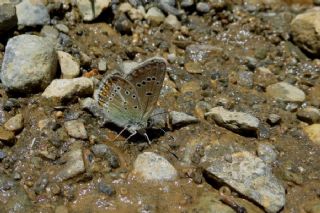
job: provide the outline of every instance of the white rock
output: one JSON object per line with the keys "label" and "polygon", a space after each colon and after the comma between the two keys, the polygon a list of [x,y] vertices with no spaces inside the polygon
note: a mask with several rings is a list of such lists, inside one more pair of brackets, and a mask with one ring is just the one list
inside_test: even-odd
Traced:
{"label": "white rock", "polygon": [[[92,2],[93,1],[87,0],[77,0],[76,2],[84,21],[91,21],[98,17],[104,9],[108,8],[109,4],[110,4],[111,0],[96,0]],[[93,4],[93,8],[92,6]]]}
{"label": "white rock", "polygon": [[183,112],[172,111],[169,113],[171,120],[171,124],[174,125],[181,125],[185,124],[194,123],[198,121],[199,120],[195,117],[187,114]]}
{"label": "white rock", "polygon": [[165,18],[164,14],[161,11],[161,10],[156,7],[152,7],[147,11],[146,15],[146,19],[150,20],[150,21],[156,25],[157,25],[163,22]]}
{"label": "white rock", "polygon": [[266,93],[273,98],[281,101],[292,102],[303,102],[305,99],[305,94],[303,91],[296,87],[288,83],[284,82],[280,82],[280,83],[273,84],[268,86],[266,89]]}
{"label": "white rock", "polygon": [[259,119],[247,113],[239,112],[233,112],[226,110],[222,107],[216,107],[214,108],[213,108],[208,112],[204,115],[207,117],[209,116],[212,117],[217,124],[222,126],[233,131],[237,132],[241,131],[246,132],[257,131],[260,123]]}
{"label": "white rock", "polygon": [[18,114],[8,120],[4,125],[4,126],[7,130],[14,131],[20,131],[24,126],[23,122],[24,120],[22,114]]}
{"label": "white rock", "polygon": [[211,161],[204,161],[202,165],[210,165],[205,167],[205,169],[210,175],[210,177],[217,181],[222,182],[230,186],[241,194],[253,200],[263,206],[268,213],[277,213],[285,204],[285,190],[283,186],[272,173],[272,169],[264,161],[248,152],[244,151],[231,154],[231,162],[226,160],[224,156],[215,159]]}
{"label": "white rock", "polygon": [[59,62],[62,74],[62,78],[67,79],[78,77],[80,73],[80,66],[76,60],[68,53],[61,51],[57,51],[58,57]]}
{"label": "white rock", "polygon": [[163,157],[151,152],[144,152],[138,156],[134,163],[134,168],[132,173],[137,177],[142,179],[142,181],[171,181],[176,179],[177,177],[177,172],[175,168],[164,158]]}
{"label": "white rock", "polygon": [[78,120],[72,120],[64,123],[64,126],[69,136],[79,139],[87,139],[88,137],[87,132],[84,125],[82,121]]}
{"label": "white rock", "polygon": [[169,15],[165,18],[164,23],[168,25],[174,29],[180,29],[181,25],[181,24],[177,18],[176,16],[169,14],[171,15]]}
{"label": "white rock", "polygon": [[57,79],[51,82],[51,83],[45,90],[42,94],[43,97],[48,98],[52,98],[60,100],[69,99],[70,99],[75,96],[81,96],[92,95],[93,91],[93,80],[85,77],[79,77],[81,78],[67,79]]}

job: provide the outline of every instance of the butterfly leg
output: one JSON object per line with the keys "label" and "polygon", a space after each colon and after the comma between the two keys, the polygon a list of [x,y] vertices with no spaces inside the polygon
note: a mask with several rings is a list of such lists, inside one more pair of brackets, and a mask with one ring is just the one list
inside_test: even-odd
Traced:
{"label": "butterfly leg", "polygon": [[145,136],[147,140],[149,145],[151,145],[151,142],[147,134],[147,133],[142,134]]}
{"label": "butterfly leg", "polygon": [[123,128],[120,132],[112,141],[113,142],[127,129],[127,127],[125,128]]}
{"label": "butterfly leg", "polygon": [[126,141],[127,141],[136,134],[137,134],[137,131],[134,131],[127,139],[126,137]]}

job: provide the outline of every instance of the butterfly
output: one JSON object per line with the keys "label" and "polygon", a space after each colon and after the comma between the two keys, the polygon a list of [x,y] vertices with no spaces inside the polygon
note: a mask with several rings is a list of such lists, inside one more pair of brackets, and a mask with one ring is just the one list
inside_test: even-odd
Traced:
{"label": "butterfly", "polygon": [[94,94],[94,98],[102,109],[103,112],[107,120],[123,128],[131,133],[130,137],[138,133],[145,135],[149,143],[150,142],[145,130],[148,126],[148,120],[155,107],[161,91],[166,71],[167,64],[166,60],[160,57],[153,57],[141,63],[131,70],[131,72],[125,75],[115,74],[111,74],[104,77],[101,81],[98,88]]}

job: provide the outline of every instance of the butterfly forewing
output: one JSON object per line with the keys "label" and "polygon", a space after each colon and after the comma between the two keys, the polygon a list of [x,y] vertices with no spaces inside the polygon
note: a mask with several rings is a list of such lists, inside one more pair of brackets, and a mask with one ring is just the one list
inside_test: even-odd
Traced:
{"label": "butterfly forewing", "polygon": [[147,119],[153,110],[159,97],[160,93],[163,83],[165,75],[166,67],[166,61],[162,58],[155,57],[145,61],[131,71],[125,78],[130,81],[135,87],[139,97],[141,105],[141,109],[143,114],[143,119]]}
{"label": "butterfly forewing", "polygon": [[102,81],[95,96],[95,98],[100,106],[103,108],[104,112],[109,120],[118,125],[124,127],[133,121],[137,121],[142,118],[142,113],[141,106],[139,101],[138,94],[134,86],[130,82],[123,78],[117,75],[112,75],[114,76],[109,76],[102,80]]}

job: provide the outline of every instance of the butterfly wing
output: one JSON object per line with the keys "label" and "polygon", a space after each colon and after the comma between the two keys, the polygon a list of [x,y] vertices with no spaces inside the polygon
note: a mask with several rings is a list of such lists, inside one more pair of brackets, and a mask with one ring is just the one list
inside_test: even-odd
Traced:
{"label": "butterfly wing", "polygon": [[110,76],[106,76],[101,82],[98,89],[95,93],[94,97],[98,104],[102,107],[105,114],[109,120],[119,126],[123,127],[127,127],[129,124],[137,122],[141,119],[142,115],[141,106],[139,101],[138,94],[134,86],[127,80],[118,75],[112,75]]}
{"label": "butterfly wing", "polygon": [[143,120],[147,120],[152,112],[154,108],[159,97],[160,93],[163,83],[165,75],[167,62],[162,58],[158,57],[154,57],[147,60],[140,64],[131,71],[125,78],[132,83],[135,87],[137,91],[140,100],[142,113],[143,113]]}

